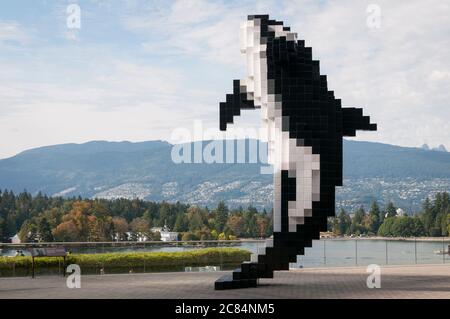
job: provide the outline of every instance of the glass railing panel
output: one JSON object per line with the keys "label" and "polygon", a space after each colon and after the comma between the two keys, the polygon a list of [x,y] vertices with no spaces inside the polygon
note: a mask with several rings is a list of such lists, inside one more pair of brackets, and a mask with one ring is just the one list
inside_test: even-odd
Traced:
{"label": "glass railing panel", "polygon": [[352,266],[356,265],[357,253],[358,246],[359,244],[357,240],[353,239],[326,239],[326,262],[327,266]]}
{"label": "glass railing panel", "polygon": [[372,264],[376,264],[381,265],[386,264],[387,258],[386,252],[389,246],[390,242],[383,240],[361,239],[357,239],[358,256],[357,265],[366,266]]}
{"label": "glass railing panel", "polygon": [[413,238],[408,238],[406,239],[402,239],[390,240],[386,241],[387,255],[387,265],[410,265],[416,263],[416,246],[415,248],[416,243]]}
{"label": "glass railing panel", "polygon": [[436,264],[443,263],[443,254],[442,256],[443,243],[442,239],[432,238],[428,239],[417,239],[416,246],[417,244],[417,264]]}
{"label": "glass railing panel", "polygon": [[325,241],[314,240],[312,243],[312,247],[306,247],[304,255],[297,256],[297,262],[292,264],[291,263],[291,267],[296,268],[302,268],[321,267],[325,266],[324,249],[324,245],[327,246]]}

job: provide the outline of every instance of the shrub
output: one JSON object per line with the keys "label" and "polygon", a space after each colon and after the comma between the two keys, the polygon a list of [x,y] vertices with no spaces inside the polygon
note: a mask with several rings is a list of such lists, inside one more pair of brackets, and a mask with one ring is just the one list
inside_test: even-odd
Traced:
{"label": "shrub", "polygon": [[[184,268],[188,266],[194,267],[207,266],[219,266],[223,269],[232,269],[238,266],[242,261],[249,260],[250,256],[250,252],[245,250],[234,248],[205,248],[195,250],[180,252],[144,252],[122,253],[86,254],[79,254],[69,255],[66,259],[66,265],[71,264],[78,264],[81,268],[82,274],[99,274],[101,268],[106,273],[127,273],[131,270],[133,272],[155,272],[184,271]],[[31,257],[28,256],[24,257],[0,257],[0,276],[22,276],[31,275]],[[56,274],[63,271],[62,266],[62,258],[45,257],[35,258],[36,274]]]}

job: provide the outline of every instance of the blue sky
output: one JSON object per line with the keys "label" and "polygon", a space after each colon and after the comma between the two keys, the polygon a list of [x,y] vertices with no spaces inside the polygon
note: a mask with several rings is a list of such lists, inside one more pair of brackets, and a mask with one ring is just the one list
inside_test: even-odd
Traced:
{"label": "blue sky", "polygon": [[[194,120],[202,120],[205,127],[218,127],[218,104],[231,89],[233,79],[244,77],[244,58],[239,51],[239,23],[245,19],[247,14],[266,13],[290,26],[313,50],[313,57],[321,60],[321,72],[328,75],[329,86],[342,101],[344,106],[361,106],[379,125],[379,132],[361,133],[357,139],[377,141],[408,146],[419,146],[424,143],[434,146],[442,143],[450,149],[450,60],[450,4],[446,1],[358,1],[203,1],[199,0],[167,1],[93,1],[35,1],[18,0],[0,2],[0,158],[11,156],[26,149],[45,145],[93,140],[138,141],[156,139],[170,140],[171,132],[178,127],[191,128]],[[66,6],[77,3],[81,10],[81,29],[68,29]],[[374,2],[381,10],[380,28],[368,28],[366,7]],[[236,125],[259,127],[258,113],[245,114]]]}

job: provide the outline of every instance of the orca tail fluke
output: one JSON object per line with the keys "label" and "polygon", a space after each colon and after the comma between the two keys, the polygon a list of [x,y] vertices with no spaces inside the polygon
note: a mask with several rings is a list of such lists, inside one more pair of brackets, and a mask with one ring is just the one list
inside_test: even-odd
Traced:
{"label": "orca tail fluke", "polygon": [[257,254],[253,254],[251,260],[242,263],[240,268],[234,270],[231,275],[224,275],[215,282],[215,290],[233,289],[257,287],[259,278],[273,278],[275,271],[289,270],[290,263],[297,263],[297,256],[305,254],[305,247],[312,247],[313,240],[320,240],[320,232],[326,230],[326,217],[315,219],[307,217],[305,224],[297,225],[297,232],[287,233],[274,232],[273,238],[267,239],[264,247],[258,248]]}
{"label": "orca tail fluke", "polygon": [[216,280],[215,285],[215,290],[247,288],[257,287],[259,278],[273,278],[275,270],[289,270],[289,264],[296,261],[297,255],[304,252],[304,249],[297,249],[293,248],[289,249],[275,249],[272,247],[266,247],[266,254],[262,254],[254,255],[257,257],[251,261],[243,262],[240,267],[234,270],[231,275],[225,275]]}
{"label": "orca tail fluke", "polygon": [[[255,262],[245,262],[241,264],[241,267],[234,270],[231,275],[228,274],[223,276],[216,280],[215,285],[215,290],[235,289],[244,288],[252,288],[257,287],[259,277],[260,278],[273,278],[273,269],[270,269],[267,264],[263,263]],[[289,264],[288,266],[287,271],[289,268]]]}

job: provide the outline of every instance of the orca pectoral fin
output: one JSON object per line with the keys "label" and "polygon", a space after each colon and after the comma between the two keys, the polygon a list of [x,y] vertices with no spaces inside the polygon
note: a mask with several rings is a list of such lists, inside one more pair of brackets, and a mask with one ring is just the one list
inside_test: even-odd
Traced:
{"label": "orca pectoral fin", "polygon": [[373,123],[370,123],[370,116],[363,116],[363,112],[361,108],[356,108],[350,107],[352,108],[342,108],[342,120],[343,136],[356,136],[356,131],[360,130],[377,131],[377,124]]}
{"label": "orca pectoral fin", "polygon": [[254,103],[247,92],[246,87],[240,84],[240,80],[233,80],[233,94],[226,94],[226,101],[219,104],[220,116],[220,130],[225,131],[228,123],[233,123],[233,117],[240,115],[240,111],[243,109],[255,109]]}

